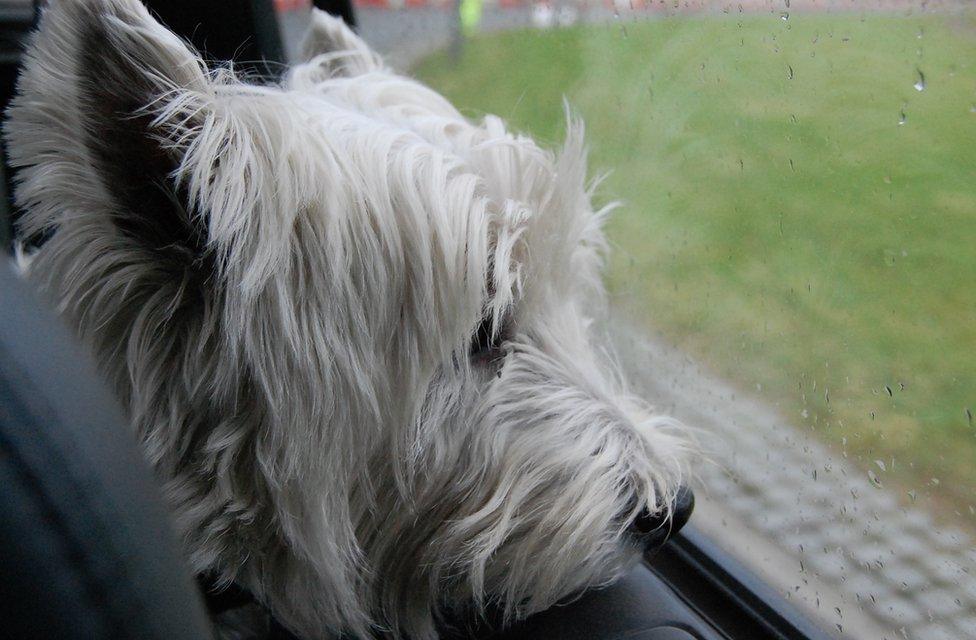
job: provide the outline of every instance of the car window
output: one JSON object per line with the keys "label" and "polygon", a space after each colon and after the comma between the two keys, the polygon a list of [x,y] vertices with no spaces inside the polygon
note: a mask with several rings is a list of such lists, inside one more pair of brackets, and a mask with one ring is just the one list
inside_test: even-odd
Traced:
{"label": "car window", "polygon": [[695,463],[699,504],[694,523],[837,636],[856,638],[963,638],[976,633],[976,360],[976,112],[976,16],[966,2],[885,1],[601,2],[400,2],[369,0],[356,7],[361,33],[400,70],[409,70],[447,96],[473,119],[490,112],[555,147],[566,127],[563,99],[585,122],[593,172],[609,171],[596,199],[623,203],[606,226],[613,250],[607,274],[619,351],[650,401],[694,428],[704,453]]}

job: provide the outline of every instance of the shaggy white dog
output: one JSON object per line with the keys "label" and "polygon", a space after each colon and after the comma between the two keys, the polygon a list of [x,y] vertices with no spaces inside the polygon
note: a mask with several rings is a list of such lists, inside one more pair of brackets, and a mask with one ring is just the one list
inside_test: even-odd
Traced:
{"label": "shaggy white dog", "polygon": [[63,0],[51,2],[30,45],[6,130],[11,162],[20,169],[16,199],[24,211],[20,233],[46,239],[29,264],[29,274],[93,350],[126,408],[146,454],[160,479],[192,570],[244,586],[292,631],[306,638],[377,633],[435,639],[440,621],[476,618],[489,610],[508,621],[526,616],[584,588],[606,584],[640,555],[634,524],[666,513],[682,478],[685,447],[678,427],[627,394],[593,327],[603,310],[601,211],[592,208],[579,123],[570,124],[564,149],[555,155],[512,133],[494,116],[470,123],[436,92],[392,72],[343,24],[318,12],[301,63],[276,86],[250,86],[225,68],[211,70],[185,43],[154,20],[138,0]]}

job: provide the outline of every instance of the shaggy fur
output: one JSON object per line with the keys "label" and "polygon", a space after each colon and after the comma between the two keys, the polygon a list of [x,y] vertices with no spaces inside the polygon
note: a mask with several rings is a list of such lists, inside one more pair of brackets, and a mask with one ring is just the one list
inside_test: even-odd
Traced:
{"label": "shaggy fur", "polygon": [[580,590],[609,582],[640,554],[627,526],[639,514],[666,511],[682,478],[684,441],[675,424],[628,395],[593,326],[605,307],[600,274],[605,243],[600,228],[607,209],[593,211],[580,124],[570,123],[564,149],[555,155],[508,131],[497,117],[469,123],[438,93],[393,73],[341,22],[317,12],[305,49],[308,58],[276,86],[249,86],[226,68],[210,69],[191,48],[155,21],[137,0],[63,0],[51,2],[30,47],[6,128],[11,162],[19,169],[17,201],[24,211],[22,236],[48,238],[31,258],[28,273],[93,350],[123,403],[167,496],[191,568],[245,586],[288,627],[306,638],[377,633],[435,639],[438,623],[498,612],[506,621],[523,617]]}

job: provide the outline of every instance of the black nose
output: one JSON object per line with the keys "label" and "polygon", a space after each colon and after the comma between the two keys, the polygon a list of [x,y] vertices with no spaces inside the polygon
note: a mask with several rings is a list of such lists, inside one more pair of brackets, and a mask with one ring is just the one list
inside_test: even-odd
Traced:
{"label": "black nose", "polygon": [[690,488],[684,485],[679,488],[670,512],[664,510],[654,513],[645,509],[636,517],[630,528],[631,533],[636,537],[647,552],[654,551],[662,546],[688,522],[694,507],[694,494]]}

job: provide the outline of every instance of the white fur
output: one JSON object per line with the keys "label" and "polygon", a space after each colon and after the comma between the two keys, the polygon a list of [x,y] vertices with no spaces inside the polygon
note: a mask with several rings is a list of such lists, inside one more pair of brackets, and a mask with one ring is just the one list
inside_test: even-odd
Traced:
{"label": "white fur", "polygon": [[[210,70],[186,45],[153,20],[137,0],[59,0],[46,9],[5,128],[12,162],[20,168],[17,200],[27,213],[19,229],[26,235],[54,231],[29,264],[29,274],[93,349],[127,409],[145,452],[162,482],[191,567],[245,585],[290,628],[307,638],[373,631],[433,639],[440,617],[477,616],[488,606],[512,620],[545,608],[569,594],[613,580],[639,553],[625,531],[637,511],[667,509],[682,478],[685,446],[679,427],[628,394],[593,325],[605,310],[601,277],[605,244],[600,228],[607,210],[592,210],[580,123],[571,122],[563,150],[555,155],[508,131],[497,117],[469,123],[438,93],[392,72],[342,23],[319,12],[306,46],[310,61],[294,68],[278,87],[245,85],[226,69]],[[80,91],[79,48],[91,15],[105,21],[111,47],[138,66],[156,93],[138,112],[152,122],[145,134],[179,159],[171,179],[189,199],[181,205],[206,229],[206,257],[214,266],[202,279],[160,261],[161,250],[120,231],[111,178],[100,174],[82,132],[91,127]],[[499,363],[471,362],[468,345],[484,314],[510,325]]]}

